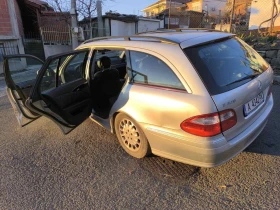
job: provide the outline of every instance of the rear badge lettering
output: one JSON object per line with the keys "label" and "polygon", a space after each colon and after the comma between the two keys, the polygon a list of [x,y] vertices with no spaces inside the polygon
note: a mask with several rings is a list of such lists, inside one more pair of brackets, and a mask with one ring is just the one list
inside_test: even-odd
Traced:
{"label": "rear badge lettering", "polygon": [[223,108],[224,107],[234,104],[236,101],[236,99],[233,100],[223,104]]}

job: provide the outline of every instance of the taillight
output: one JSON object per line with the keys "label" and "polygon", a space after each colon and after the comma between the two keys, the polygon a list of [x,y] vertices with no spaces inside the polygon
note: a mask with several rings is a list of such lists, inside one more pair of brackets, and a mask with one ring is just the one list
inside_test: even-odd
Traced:
{"label": "taillight", "polygon": [[222,133],[223,132],[233,127],[237,122],[237,120],[235,112],[232,110],[226,110],[219,113],[220,116],[221,126]]}
{"label": "taillight", "polygon": [[197,116],[190,118],[186,120],[181,123],[181,128],[185,131],[194,135],[205,137],[209,137],[217,135],[229,129],[234,126],[237,122],[236,114],[235,114],[234,110],[225,110],[225,111],[214,113]]}

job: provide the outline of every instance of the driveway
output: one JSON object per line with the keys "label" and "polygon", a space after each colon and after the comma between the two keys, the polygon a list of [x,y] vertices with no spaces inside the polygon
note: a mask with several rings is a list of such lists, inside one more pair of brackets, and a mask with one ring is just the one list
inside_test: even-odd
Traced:
{"label": "driveway", "polygon": [[212,169],[199,168],[175,162],[158,157],[151,157],[139,160],[131,157],[124,152],[118,143],[116,137],[88,119],[80,126],[68,135],[64,136],[53,122],[45,118],[40,118],[36,122],[19,129],[11,107],[6,96],[0,96],[0,209],[139,209],[280,209],[280,90],[280,86],[273,86],[275,105],[268,123],[261,135],[242,153],[224,165]]}

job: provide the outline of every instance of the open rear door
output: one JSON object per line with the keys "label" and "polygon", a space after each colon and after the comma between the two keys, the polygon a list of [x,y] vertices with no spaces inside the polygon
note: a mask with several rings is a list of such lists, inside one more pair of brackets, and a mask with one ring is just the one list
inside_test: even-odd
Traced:
{"label": "open rear door", "polygon": [[92,103],[89,85],[85,75],[85,71],[89,64],[89,49],[85,50],[80,50],[49,57],[40,71],[29,99],[27,99],[26,106],[33,111],[39,114],[47,117],[54,121],[62,130],[66,134],[68,133],[90,116],[92,107]]}
{"label": "open rear door", "polygon": [[41,115],[34,112],[27,108],[25,104],[27,99],[29,96],[32,88],[35,83],[37,74],[45,62],[36,57],[31,55],[21,54],[16,55],[4,56],[4,65],[3,67],[5,79],[7,85],[7,89],[6,89],[9,100],[14,110],[18,122],[22,127],[37,119]]}

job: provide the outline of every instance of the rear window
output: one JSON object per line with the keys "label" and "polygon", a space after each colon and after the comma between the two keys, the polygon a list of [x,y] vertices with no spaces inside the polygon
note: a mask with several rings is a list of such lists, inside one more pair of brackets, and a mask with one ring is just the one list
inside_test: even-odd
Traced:
{"label": "rear window", "polygon": [[236,38],[232,38],[220,41],[192,47],[184,49],[185,54],[186,54],[196,69],[209,91],[211,95],[215,95],[231,90],[240,86],[250,81],[255,77],[267,70],[269,66],[265,60],[252,48],[240,39]]}

